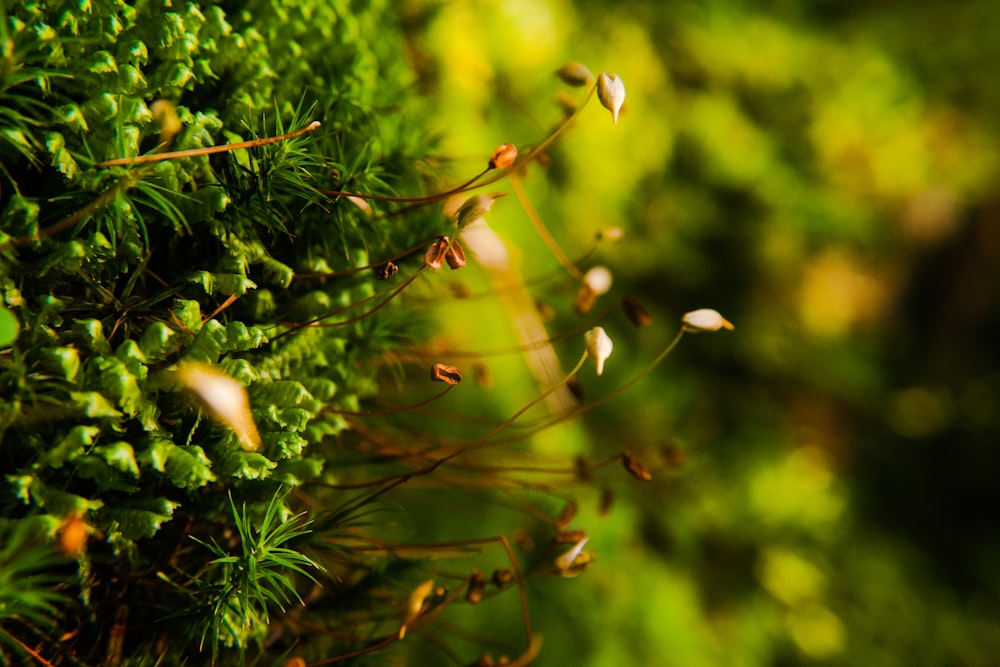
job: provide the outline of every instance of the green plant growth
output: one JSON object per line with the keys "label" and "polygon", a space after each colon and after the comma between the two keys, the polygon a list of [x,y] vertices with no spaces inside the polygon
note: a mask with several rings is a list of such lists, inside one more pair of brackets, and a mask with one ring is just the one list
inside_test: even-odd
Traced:
{"label": "green plant growth", "polygon": [[0,525],[0,585],[0,648],[4,656],[34,654],[29,646],[40,636],[44,637],[56,629],[59,610],[70,604],[70,598],[60,590],[65,580],[68,563],[43,537],[45,530],[45,519],[41,517],[14,521],[5,519]]}
{"label": "green plant growth", "polygon": [[[598,322],[615,308],[590,311],[611,285],[607,269],[582,269],[562,251],[521,185],[528,172],[599,101],[617,125],[626,94],[621,78],[573,64],[559,71],[563,83],[583,88],[548,135],[520,152],[510,143],[483,153],[486,168],[456,184],[428,136],[403,49],[400,28],[388,4],[248,2],[225,12],[219,5],[94,2],[21,3],[0,13],[0,360],[3,550],[0,554],[0,661],[52,665],[328,664],[422,644],[464,662],[502,652],[523,666],[538,656],[543,642],[530,620],[529,576],[580,574],[590,563],[586,532],[568,529],[575,513],[574,486],[610,489],[615,463],[643,482],[651,473],[628,451],[597,461],[535,456],[530,438],[607,402],[641,379],[648,370],[586,402],[576,375],[591,357],[600,376],[614,346]],[[479,190],[504,180],[561,267],[557,281],[576,294],[577,322],[559,335],[523,336],[514,351],[581,356],[574,371],[539,374],[540,392],[505,415],[423,411],[462,382],[462,370],[436,357],[461,354],[434,341],[427,311],[454,300],[457,285],[434,271],[465,267],[467,247],[477,255],[492,288],[522,313],[527,286],[490,255],[488,212],[504,193]],[[472,606],[495,596],[511,601],[508,624],[487,642],[457,628]],[[428,530],[427,489],[445,504],[482,511],[469,523]],[[660,363],[684,333],[732,327],[713,310],[687,315],[676,337],[648,368]],[[623,312],[639,327],[649,321],[641,304],[628,298]],[[502,510],[522,519],[515,524],[484,521]],[[431,395],[425,388],[427,367],[445,389]],[[454,647],[437,633],[440,626],[472,646]],[[618,236],[607,229],[598,245]]]}
{"label": "green plant growth", "polygon": [[181,611],[181,615],[190,614],[205,619],[199,647],[203,648],[207,641],[214,649],[218,643],[243,649],[249,646],[252,640],[262,644],[269,622],[268,606],[283,612],[294,603],[303,604],[292,577],[296,575],[316,583],[312,572],[322,569],[307,556],[285,545],[310,532],[297,523],[299,516],[280,521],[281,499],[277,494],[268,506],[259,526],[253,527],[248,518],[245,505],[240,511],[232,505],[232,517],[238,532],[240,555],[235,557],[213,540],[211,545],[194,538],[217,557],[208,564],[205,572],[191,578],[191,584],[194,588],[191,598],[195,605],[209,603],[207,607]]}

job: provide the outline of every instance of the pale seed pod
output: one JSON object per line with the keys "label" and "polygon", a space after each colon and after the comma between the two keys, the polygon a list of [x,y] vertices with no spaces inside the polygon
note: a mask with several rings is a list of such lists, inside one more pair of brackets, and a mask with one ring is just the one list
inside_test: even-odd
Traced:
{"label": "pale seed pod", "polygon": [[363,197],[352,195],[347,195],[344,197],[360,210],[366,214],[371,215],[372,211],[370,203]]}
{"label": "pale seed pod", "polygon": [[620,111],[625,99],[625,88],[621,79],[616,74],[603,72],[599,76],[597,82],[597,91],[598,97],[602,105],[612,113],[614,123],[617,124]]}
{"label": "pale seed pod", "polygon": [[610,270],[603,266],[594,266],[584,274],[582,281],[592,289],[598,297],[608,292],[612,286],[613,278]]}
{"label": "pale seed pod", "polygon": [[574,306],[575,311],[581,315],[587,314],[596,302],[596,298],[606,293],[610,290],[613,280],[610,270],[603,266],[594,266],[583,275],[581,285]]}
{"label": "pale seed pod", "polygon": [[734,326],[717,311],[713,309],[704,308],[686,313],[682,318],[683,327],[684,331],[691,333],[712,332],[722,329],[733,330]]}
{"label": "pale seed pod", "polygon": [[597,367],[597,375],[602,375],[604,367],[604,363],[613,351],[613,343],[602,327],[594,327],[586,332],[584,336],[586,348],[588,355],[595,360]]}
{"label": "pale seed pod", "polygon": [[260,435],[254,422],[246,390],[239,382],[211,366],[199,363],[187,363],[178,368],[176,375],[182,384],[198,396],[207,409],[211,417],[234,432],[244,450],[254,452],[259,450],[261,443]]}
{"label": "pale seed pod", "polygon": [[625,234],[624,230],[618,226],[609,226],[599,230],[596,235],[598,241],[615,243],[621,240]]}
{"label": "pale seed pod", "polygon": [[427,580],[419,585],[413,590],[408,598],[406,606],[406,615],[400,627],[398,635],[400,640],[404,638],[408,625],[414,621],[421,613],[425,603],[429,597],[433,594],[434,584],[433,580]]}
{"label": "pale seed pod", "polygon": [[583,550],[589,538],[585,536],[570,550],[555,559],[556,570],[561,576],[570,577],[580,573],[589,565],[592,559],[589,554]]}

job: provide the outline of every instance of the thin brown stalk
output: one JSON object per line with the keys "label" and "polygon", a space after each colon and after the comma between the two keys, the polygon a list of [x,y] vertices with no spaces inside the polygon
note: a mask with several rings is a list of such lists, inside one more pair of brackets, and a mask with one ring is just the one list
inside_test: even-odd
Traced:
{"label": "thin brown stalk", "polygon": [[166,160],[214,154],[255,147],[283,141],[297,137],[316,129],[321,125],[320,121],[314,121],[302,129],[282,135],[223,145],[151,154],[142,156],[118,158],[97,163],[96,167],[125,166],[158,162]]}

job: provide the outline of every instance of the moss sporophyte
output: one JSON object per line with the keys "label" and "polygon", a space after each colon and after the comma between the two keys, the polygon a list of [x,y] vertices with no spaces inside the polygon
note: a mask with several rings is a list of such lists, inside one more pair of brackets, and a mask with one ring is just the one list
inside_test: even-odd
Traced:
{"label": "moss sporophyte", "polygon": [[[131,4],[112,0],[81,10],[77,3],[24,4],[0,11],[0,156],[0,366],[3,491],[0,505],[0,664],[322,664],[439,641],[437,632],[489,605],[516,605],[521,628],[497,630],[498,640],[448,648],[461,660],[490,664],[495,645],[510,647],[504,665],[529,665],[544,648],[531,618],[528,577],[579,575],[594,562],[587,531],[573,529],[579,492],[596,489],[606,513],[614,486],[628,480],[615,463],[642,482],[659,471],[625,450],[597,457],[541,455],[530,447],[533,436],[587,413],[635,386],[674,349],[684,333],[732,327],[713,310],[687,314],[675,338],[645,368],[627,378],[606,365],[622,318],[645,327],[653,318],[634,297],[621,298],[624,318],[600,303],[614,292],[610,270],[589,260],[600,244],[623,237],[618,228],[598,231],[594,249],[573,261],[532,204],[525,183],[544,176],[547,152],[579,122],[595,93],[617,124],[625,97],[621,78],[571,63],[557,77],[585,92],[541,141],[480,149],[485,168],[450,185],[427,175],[438,162],[419,117],[398,113],[408,77],[403,57],[365,27],[395,24],[386,8],[345,12],[337,2],[282,6],[254,1],[230,15],[216,5]],[[488,298],[499,301],[518,325],[518,343],[501,349],[461,350],[447,331],[428,337],[434,312]],[[554,258],[554,274],[534,278],[522,276],[492,226],[503,208],[505,226],[517,206]],[[494,356],[526,357],[540,389],[508,415],[492,412],[504,381],[491,379]],[[522,527],[471,534],[442,506],[512,508]],[[590,358],[610,388],[585,401],[579,372]],[[560,330],[552,334],[539,306],[543,286]],[[453,278],[474,272],[488,287],[465,291]],[[459,331],[478,332],[474,316],[457,323]],[[570,371],[562,371],[564,354],[579,355]],[[361,62],[401,63],[377,72]]]}

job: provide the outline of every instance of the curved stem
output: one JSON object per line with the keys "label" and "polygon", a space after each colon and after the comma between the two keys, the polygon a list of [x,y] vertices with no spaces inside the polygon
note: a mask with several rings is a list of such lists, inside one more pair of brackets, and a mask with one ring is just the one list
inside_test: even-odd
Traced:
{"label": "curved stem", "polygon": [[[528,438],[551,427],[579,416],[614,399],[625,392],[644,378],[674,350],[686,331],[682,327],[670,343],[645,369],[611,392],[591,402],[569,411],[538,427],[529,430],[522,434],[518,435],[516,439]],[[498,442],[508,442],[512,440],[506,439]]]}
{"label": "curved stem", "polygon": [[488,167],[467,181],[446,191],[420,197],[396,197],[317,188],[317,191],[325,195],[334,196],[356,197],[360,199],[402,203],[431,203],[448,197],[466,190],[492,169]]}
{"label": "curved stem", "polygon": [[[607,306],[595,315],[591,316],[568,329],[561,331],[546,338],[529,341],[508,347],[479,350],[450,349],[446,348],[435,351],[434,356],[446,356],[453,359],[478,359],[484,357],[502,356],[522,353],[540,349],[569,338],[591,328],[618,307],[615,303]],[[412,358],[425,359],[432,355],[415,348],[405,351]]]}
{"label": "curved stem", "polygon": [[526,412],[538,404],[568,382],[580,369],[588,358],[588,353],[584,352],[577,364],[560,382],[554,384],[530,401],[487,434],[468,446],[463,447],[417,470],[387,478],[383,481],[387,485],[369,494],[362,502],[368,502],[377,498],[399,485],[403,484],[415,477],[429,474],[447,462],[470,451],[490,446],[489,440],[509,426]]}
{"label": "curved stem", "polygon": [[490,432],[468,447],[463,448],[445,457],[444,461],[449,460],[467,451],[485,446],[490,439],[512,424],[521,416],[563,386],[579,372],[588,357],[588,353],[584,352],[580,359],[571,371],[565,375],[563,379],[553,385],[534,398],[505,420]]}
{"label": "curved stem", "polygon": [[293,279],[318,279],[345,276],[373,269],[380,266],[384,265],[388,262],[394,262],[404,258],[422,249],[429,243],[437,239],[441,238],[439,234],[423,240],[416,244],[388,258],[358,267],[337,271],[310,273],[298,273],[293,275]]}
{"label": "curved stem", "polygon": [[[496,169],[493,175],[484,179],[474,179],[467,184],[454,189],[448,192],[448,196],[475,189],[477,189],[496,182],[523,168],[562,136],[571,126],[596,91],[596,82],[588,91],[586,95],[574,112],[563,120],[548,137],[513,164],[503,169]],[[407,206],[386,213],[375,219],[380,219],[403,214],[429,203],[429,201],[417,201]]]}
{"label": "curved stem", "polygon": [[416,280],[427,266],[422,266],[409,277],[398,287],[392,291],[386,299],[370,310],[350,319],[328,324],[320,324],[324,320],[366,303],[377,298],[385,291],[372,295],[350,305],[304,322],[292,325],[289,329],[270,338],[269,343],[274,341],[304,328],[314,327],[319,328],[330,328],[349,325],[372,315],[382,309],[395,297]]}
{"label": "curved stem", "polygon": [[309,663],[307,667],[318,667],[338,662],[363,655],[375,652],[399,640],[398,633],[393,633],[376,643],[363,649],[340,655],[324,660],[312,663]]}
{"label": "curved stem", "polygon": [[555,239],[549,231],[528,198],[526,193],[516,172],[511,172],[508,178],[518,200],[539,235],[557,260],[570,275],[579,280],[583,278],[583,274],[562,250]]}
{"label": "curved stem", "polygon": [[421,407],[441,398],[457,385],[447,385],[443,390],[435,394],[416,403],[409,405],[370,411],[355,411],[331,408],[322,408],[320,412],[354,416],[371,416],[386,415],[413,410]]}

